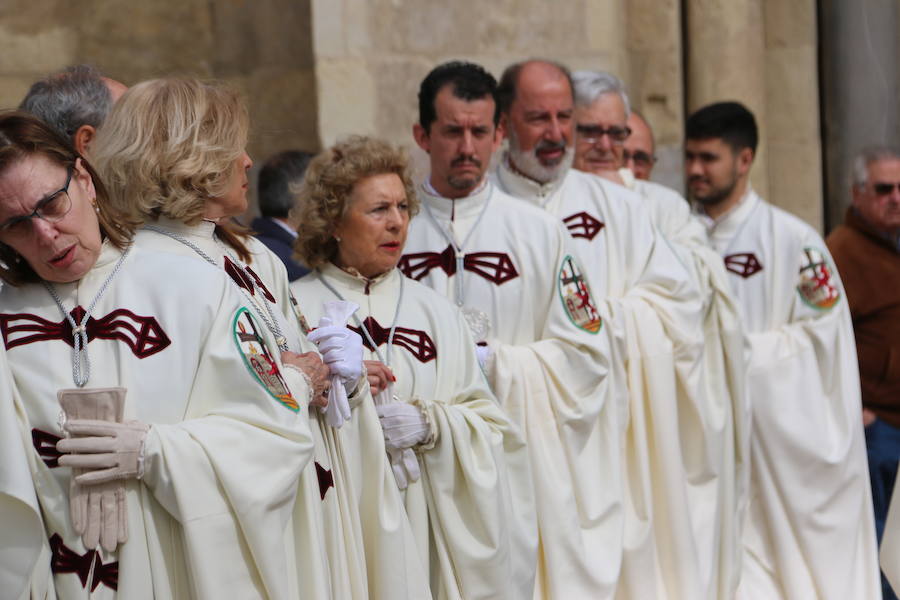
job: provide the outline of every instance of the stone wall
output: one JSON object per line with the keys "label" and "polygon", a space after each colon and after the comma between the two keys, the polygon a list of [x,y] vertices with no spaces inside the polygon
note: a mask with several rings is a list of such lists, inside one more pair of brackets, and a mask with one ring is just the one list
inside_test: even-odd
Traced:
{"label": "stone wall", "polygon": [[[276,151],[294,147],[316,150],[349,133],[375,134],[412,148],[411,128],[417,116],[416,94],[419,82],[434,65],[453,58],[477,61],[497,75],[511,62],[537,56],[558,60],[573,68],[609,69],[626,81],[633,104],[654,126],[660,159],[654,178],[681,190],[684,113],[714,100],[735,99],[745,102],[758,116],[763,137],[753,175],[754,185],[763,195],[820,228],[823,223],[821,126],[818,77],[819,47],[816,0],[565,0],[495,0],[488,5],[475,1],[411,0],[158,0],[141,4],[128,0],[4,0],[0,6],[0,106],[16,106],[33,80],[68,64],[87,61],[127,84],[169,73],[218,78],[235,83],[248,97],[253,127],[249,150],[258,163]],[[895,8],[885,12],[896,21],[897,0],[878,0]],[[426,157],[415,149],[412,154],[421,171]],[[841,131],[831,147],[841,147]],[[864,121],[878,117],[855,114]]]}

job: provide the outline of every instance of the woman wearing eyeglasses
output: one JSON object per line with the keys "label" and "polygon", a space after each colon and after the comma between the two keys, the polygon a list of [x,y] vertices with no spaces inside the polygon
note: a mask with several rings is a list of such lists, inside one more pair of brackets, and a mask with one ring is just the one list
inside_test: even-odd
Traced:
{"label": "woman wearing eyeglasses", "polygon": [[284,556],[268,540],[281,538],[297,488],[293,483],[311,457],[312,441],[305,414],[290,393],[274,399],[249,370],[267,352],[261,338],[251,335],[256,322],[221,272],[201,263],[187,263],[173,255],[145,252],[131,245],[132,225],[108,203],[107,191],[92,168],[63,138],[33,116],[20,113],[0,114],[0,320],[0,333],[10,373],[0,372],[0,462],[0,528],[5,548],[13,544],[17,554],[0,571],[2,595],[18,599],[30,587],[32,597],[87,598],[257,597],[286,595]]}

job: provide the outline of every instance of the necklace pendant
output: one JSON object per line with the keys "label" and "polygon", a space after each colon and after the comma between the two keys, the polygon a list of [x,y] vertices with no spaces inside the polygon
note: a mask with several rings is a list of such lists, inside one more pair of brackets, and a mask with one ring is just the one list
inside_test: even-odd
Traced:
{"label": "necklace pendant", "polygon": [[462,307],[462,313],[467,324],[476,342],[485,341],[490,333],[491,327],[490,319],[486,313],[478,309],[470,307]]}

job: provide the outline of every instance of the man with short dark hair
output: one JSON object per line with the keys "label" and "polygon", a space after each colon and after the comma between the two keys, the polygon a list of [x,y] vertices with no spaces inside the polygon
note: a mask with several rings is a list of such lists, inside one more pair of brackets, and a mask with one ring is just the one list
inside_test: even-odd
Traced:
{"label": "man with short dark hair", "polygon": [[[844,222],[825,239],[843,279],[854,329],[862,394],[862,408],[877,536],[881,542],[897,474],[900,455],[900,284],[900,205],[900,149],[876,145],[860,152],[853,163],[852,204],[847,210]],[[885,599],[896,599],[886,582],[883,589]]]}
{"label": "man with short dark hair", "polygon": [[[408,277],[421,281],[457,303],[469,321],[485,373],[500,403],[525,436],[534,484],[514,495],[515,511],[532,519],[516,538],[508,582],[476,595],[511,599],[612,597],[622,542],[622,518],[617,401],[606,389],[610,344],[587,279],[574,256],[568,234],[556,219],[503,193],[487,177],[492,154],[502,140],[498,129],[494,78],[477,64],[453,62],[435,67],[420,87],[420,117],[412,132],[418,145],[429,154],[431,173],[419,191],[422,211],[412,222],[400,267]],[[508,572],[506,567],[489,575],[492,583]],[[537,532],[533,519],[537,511]]]}
{"label": "man with short dark hair", "polygon": [[307,167],[314,154],[298,150],[287,150],[279,153],[268,159],[259,172],[258,181],[258,203],[261,216],[253,220],[251,227],[257,238],[278,256],[285,265],[289,280],[294,281],[310,271],[293,259],[293,243],[297,236],[296,223],[291,220],[291,212],[295,205],[296,189],[302,182]]}
{"label": "man with short dark hair", "polygon": [[113,105],[128,88],[121,83],[103,76],[97,69],[89,65],[80,64],[71,66],[34,83],[18,108],[35,115],[71,140],[77,152],[86,157],[97,130],[106,118]]}
{"label": "man with short dark hair", "polygon": [[[590,561],[582,562],[576,577],[560,568],[553,582],[560,598],[607,597],[689,599],[710,597],[717,566],[706,560],[720,529],[715,491],[722,473],[714,461],[734,460],[727,440],[707,423],[718,417],[721,398],[710,397],[701,389],[703,310],[701,294],[681,260],[654,227],[640,197],[620,185],[572,168],[576,113],[571,74],[559,64],[541,60],[532,60],[509,67],[501,78],[501,124],[509,140],[509,150],[501,159],[494,177],[498,188],[519,199],[521,210],[533,204],[564,223],[573,237],[574,254],[598,291],[598,312],[604,316],[613,340],[610,403],[625,402],[629,417],[603,435],[625,437],[613,449],[626,477],[604,481],[622,499],[624,531],[616,548],[605,549],[603,569],[594,568]],[[599,138],[619,137],[617,122],[585,121]],[[705,472],[702,485],[689,474]],[[703,529],[711,547],[696,536]]]}
{"label": "man with short dark hair", "polygon": [[750,349],[748,383],[752,419],[750,500],[744,535],[743,571],[738,598],[817,598],[821,599],[878,598],[880,593],[870,490],[866,480],[865,453],[861,424],[859,382],[850,317],[841,281],[821,237],[805,222],[763,201],[748,184],[758,137],[754,115],[738,102],[723,102],[703,107],[688,118],[686,130],[685,165],[689,193],[712,246],[723,256],[735,298],[741,306]]}

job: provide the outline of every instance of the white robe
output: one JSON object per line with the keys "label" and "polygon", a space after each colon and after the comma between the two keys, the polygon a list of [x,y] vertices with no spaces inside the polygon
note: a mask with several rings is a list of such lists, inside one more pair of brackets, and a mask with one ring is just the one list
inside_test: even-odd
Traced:
{"label": "white robe", "polygon": [[[418,541],[423,564],[430,564],[432,595],[440,599],[520,599],[531,590],[518,580],[524,565],[533,566],[534,550],[517,546],[520,531],[534,529],[534,515],[523,523],[517,519],[513,500],[523,493],[531,493],[530,471],[523,438],[498,406],[475,357],[475,344],[461,313],[443,297],[418,282],[407,279],[396,269],[374,280],[353,276],[329,264],[321,268],[321,274],[343,299],[357,303],[359,323],[373,318],[383,330],[389,331],[398,313],[390,366],[397,380],[392,391],[400,400],[420,406],[430,423],[432,439],[416,449],[422,476],[405,490],[405,504]],[[313,273],[290,285],[296,296],[304,299],[308,318],[318,323],[323,303],[339,299],[322,282],[319,275]],[[377,337],[377,326],[373,335],[382,357],[387,357],[387,341]],[[367,360],[380,360],[371,348],[367,349]]]}
{"label": "white robe", "polygon": [[[310,421],[315,443],[315,463],[301,478],[293,524],[296,556],[296,576],[301,596],[315,598],[418,599],[428,593],[427,574],[419,559],[408,520],[388,462],[384,457],[383,439],[367,384],[363,382],[350,397],[352,418],[338,430],[328,426],[318,409],[313,409]],[[206,221],[191,227],[170,219],[161,219],[154,224],[184,237],[222,265],[227,258],[250,277],[257,277],[275,301],[273,315],[292,352],[316,351],[299,327],[297,309],[306,311],[306,302],[301,298],[298,306],[291,294],[285,267],[278,257],[254,237],[246,240],[253,259],[249,269],[213,237],[214,225]],[[135,235],[135,244],[181,253],[196,258],[195,250],[157,232],[142,230]],[[263,312],[267,310],[264,299],[253,293],[252,297]]]}
{"label": "white robe", "polygon": [[704,437],[691,440],[682,439],[682,444],[697,443],[687,454],[688,475],[694,481],[707,483],[693,488],[700,497],[691,505],[704,508],[693,515],[699,551],[704,548],[709,554],[701,557],[700,563],[709,598],[733,598],[741,573],[742,525],[747,506],[749,479],[749,441],[750,419],[746,382],[745,340],[739,307],[732,294],[728,275],[720,256],[708,246],[704,227],[692,217],[689,203],[674,190],[653,182],[636,179],[628,169],[619,169],[626,186],[640,195],[654,223],[681,258],[701,292],[705,308],[704,315],[703,382],[707,406],[702,415]]}
{"label": "white robe", "polygon": [[[457,260],[447,255],[453,248],[424,209],[411,225],[401,266],[407,275],[418,279],[452,300],[485,313],[491,325],[485,339],[494,353],[487,370],[488,379],[502,407],[523,432],[528,445],[534,483],[539,539],[534,598],[578,598],[610,592],[616,580],[622,535],[622,518],[617,405],[609,401],[606,386],[608,344],[606,328],[597,315],[587,279],[578,276],[568,237],[558,223],[540,210],[524,206],[488,183],[470,197],[454,200],[436,197],[420,189],[420,198],[444,229],[450,231],[465,255],[462,272],[456,272]],[[517,498],[523,512],[532,498]],[[523,581],[528,572],[513,581]]]}
{"label": "white robe", "polygon": [[[708,398],[699,393],[702,380],[702,298],[679,255],[655,229],[640,198],[623,187],[593,175],[570,169],[561,180],[543,186],[513,172],[504,158],[494,176],[499,186],[515,197],[542,208],[565,223],[573,237],[576,252],[597,290],[596,294],[610,328],[613,344],[612,380],[617,397],[626,399],[623,460],[624,474],[625,530],[621,571],[616,592],[616,598],[696,599],[710,595],[700,556],[708,557],[713,548],[699,548],[698,532],[716,509],[704,489],[717,482],[709,473],[692,473],[696,454],[706,447],[704,426],[708,418]],[[715,528],[704,536],[705,540],[717,539]]]}
{"label": "white robe", "polygon": [[711,245],[724,257],[735,296],[741,307],[751,349],[748,379],[752,417],[750,498],[744,536],[743,572],[738,598],[835,599],[868,599],[881,597],[871,498],[862,425],[859,380],[852,325],[842,284],[823,240],[808,224],[762,200],[750,189],[739,204],[713,224],[705,217]]}
{"label": "white robe", "polygon": [[[0,294],[0,325],[15,390],[0,389],[5,410],[14,405],[23,442],[36,444],[27,456],[44,527],[42,559],[33,571],[31,597],[89,598],[179,598],[190,597],[293,598],[281,538],[289,522],[298,477],[313,454],[305,403],[286,394],[287,384],[305,392],[303,381],[273,366],[265,383],[250,367],[264,347],[258,342],[240,341],[239,332],[258,327],[221,271],[197,262],[185,263],[181,257],[132,249],[119,272],[93,309],[87,348],[91,367],[87,388],[126,387],[125,417],[153,424],[146,439],[143,479],[126,481],[129,540],[112,553],[86,549],[71,527],[68,506],[70,469],[54,466],[55,438],[59,436],[57,390],[73,387],[73,350],[61,337],[69,334],[60,310],[43,285],[5,286]],[[106,243],[96,264],[79,282],[54,286],[66,310],[89,306],[122,253]],[[17,512],[0,512],[0,531],[19,531]],[[19,457],[3,454],[4,464]],[[51,576],[50,551],[56,555]]]}

